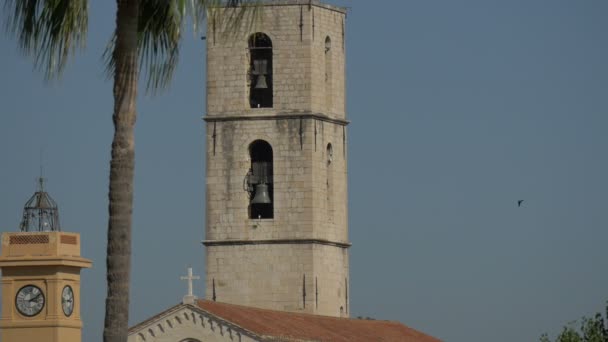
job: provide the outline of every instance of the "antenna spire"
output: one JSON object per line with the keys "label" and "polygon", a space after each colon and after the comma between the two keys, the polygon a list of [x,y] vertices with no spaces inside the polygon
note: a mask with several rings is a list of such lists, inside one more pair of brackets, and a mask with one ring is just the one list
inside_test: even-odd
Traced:
{"label": "antenna spire", "polygon": [[40,149],[40,174],[38,180],[39,192],[44,192],[44,175],[43,170],[44,172],[43,153],[44,151],[42,147]]}

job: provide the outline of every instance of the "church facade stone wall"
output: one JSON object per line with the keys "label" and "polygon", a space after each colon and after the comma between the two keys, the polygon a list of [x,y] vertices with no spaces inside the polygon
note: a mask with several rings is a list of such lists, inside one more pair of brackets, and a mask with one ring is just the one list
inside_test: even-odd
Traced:
{"label": "church facade stone wall", "polygon": [[186,306],[180,306],[169,310],[137,326],[131,328],[126,342],[250,342],[259,341],[260,339],[229,322],[224,321],[195,308]]}

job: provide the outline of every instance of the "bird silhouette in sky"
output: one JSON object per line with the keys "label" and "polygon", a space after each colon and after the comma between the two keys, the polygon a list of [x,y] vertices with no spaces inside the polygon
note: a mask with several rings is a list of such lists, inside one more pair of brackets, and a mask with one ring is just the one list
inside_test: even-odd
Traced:
{"label": "bird silhouette in sky", "polygon": [[517,203],[518,207],[521,207],[523,202],[525,201],[523,200],[518,200]]}

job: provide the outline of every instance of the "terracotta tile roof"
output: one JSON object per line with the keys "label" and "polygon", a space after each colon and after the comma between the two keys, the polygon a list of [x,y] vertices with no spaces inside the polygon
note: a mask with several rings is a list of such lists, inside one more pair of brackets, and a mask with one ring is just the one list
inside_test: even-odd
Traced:
{"label": "terracotta tile roof", "polygon": [[270,340],[283,341],[363,342],[376,341],[424,342],[439,342],[440,340],[415,330],[395,321],[368,320],[341,318],[299,313],[283,312],[202,300],[198,300],[197,304],[200,308],[214,315]]}

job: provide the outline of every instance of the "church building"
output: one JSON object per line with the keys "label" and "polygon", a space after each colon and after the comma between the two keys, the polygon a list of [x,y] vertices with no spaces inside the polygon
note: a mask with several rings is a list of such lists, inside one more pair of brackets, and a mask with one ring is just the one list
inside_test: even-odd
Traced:
{"label": "church building", "polygon": [[205,285],[205,300],[199,300],[191,293],[193,276],[189,271],[190,290],[181,303],[131,328],[129,342],[272,341],[390,341],[429,342],[438,340],[397,322],[351,319],[349,288],[349,251],[347,199],[347,125],[345,94],[345,31],[346,9],[324,4],[316,0],[264,1],[254,25],[242,25],[235,34],[228,32],[224,8],[209,12],[206,41],[207,53],[206,164]]}

